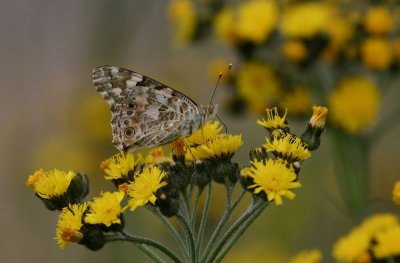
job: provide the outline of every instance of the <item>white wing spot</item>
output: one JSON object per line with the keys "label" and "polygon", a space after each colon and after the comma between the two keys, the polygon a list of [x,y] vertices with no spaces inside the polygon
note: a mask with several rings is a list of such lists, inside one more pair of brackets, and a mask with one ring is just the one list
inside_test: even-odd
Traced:
{"label": "white wing spot", "polygon": [[126,80],[126,82],[125,82],[127,87],[130,88],[135,87],[137,83],[137,81],[130,79],[132,80]]}
{"label": "white wing spot", "polygon": [[114,75],[118,74],[119,73],[119,69],[116,67],[112,67],[111,70],[111,74]]}

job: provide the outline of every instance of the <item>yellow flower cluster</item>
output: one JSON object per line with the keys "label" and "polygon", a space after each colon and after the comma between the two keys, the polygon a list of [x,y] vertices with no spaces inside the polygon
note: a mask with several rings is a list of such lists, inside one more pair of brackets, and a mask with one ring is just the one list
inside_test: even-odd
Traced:
{"label": "yellow flower cluster", "polygon": [[371,262],[371,258],[380,259],[380,260],[385,259],[400,255],[400,224],[397,216],[388,213],[386,214],[376,214],[364,220],[361,225],[355,228],[347,235],[339,239],[333,248],[333,255],[336,260],[347,262]]}

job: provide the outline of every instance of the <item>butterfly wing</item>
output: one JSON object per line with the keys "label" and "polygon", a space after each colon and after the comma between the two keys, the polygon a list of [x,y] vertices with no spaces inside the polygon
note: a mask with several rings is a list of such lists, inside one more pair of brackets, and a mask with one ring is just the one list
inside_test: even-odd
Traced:
{"label": "butterfly wing", "polygon": [[139,147],[145,146],[149,147],[168,143],[180,137],[188,136],[200,126],[201,120],[199,109],[196,103],[183,94],[161,83],[150,78],[129,70],[113,66],[101,66],[94,69],[93,74],[93,82],[96,89],[103,97],[110,106],[112,114],[111,124],[113,132],[113,143],[119,150],[126,151],[132,151]]}

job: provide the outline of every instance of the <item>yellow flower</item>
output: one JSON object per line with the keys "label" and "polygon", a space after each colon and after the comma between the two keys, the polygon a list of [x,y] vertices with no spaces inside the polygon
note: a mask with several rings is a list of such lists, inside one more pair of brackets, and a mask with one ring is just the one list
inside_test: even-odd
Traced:
{"label": "yellow flower", "polygon": [[45,175],[45,173],[43,169],[40,169],[36,171],[31,175],[29,176],[27,181],[26,184],[29,187],[34,190],[36,185]]}
{"label": "yellow flower", "polygon": [[375,37],[373,38],[369,38],[364,41],[361,46],[361,56],[363,63],[367,66],[372,69],[379,70],[384,70],[388,68],[391,64],[393,57],[392,50],[390,45],[388,41],[382,38]]}
{"label": "yellow flower", "polygon": [[121,224],[121,220],[120,218],[121,214],[125,211],[127,207],[121,207],[121,202],[125,196],[124,192],[103,192],[100,197],[94,198],[94,200],[89,203],[89,211],[86,215],[84,219],[85,223],[92,224],[102,224],[109,227],[113,224]]}
{"label": "yellow flower", "polygon": [[243,141],[241,135],[222,134],[218,134],[215,138],[208,140],[206,143],[199,146],[191,149],[187,154],[186,158],[189,160],[193,159],[193,156],[196,160],[201,159],[208,159],[225,158],[230,159],[238,148],[243,144]]}
{"label": "yellow flower", "polygon": [[84,234],[80,230],[83,225],[82,221],[82,217],[87,208],[87,204],[73,204],[68,207],[63,208],[59,216],[56,232],[56,239],[59,247],[62,249],[74,242],[78,242],[82,240]]}
{"label": "yellow flower", "polygon": [[273,1],[269,0],[253,0],[242,3],[238,8],[238,18],[236,27],[237,31],[237,34],[241,39],[251,41],[258,44],[266,40],[271,33],[275,27],[277,20],[278,14],[278,10],[276,5]]}
{"label": "yellow flower", "polygon": [[288,126],[286,123],[287,108],[284,113],[283,117],[280,117],[278,111],[276,107],[273,108],[267,109],[266,108],[267,115],[267,119],[266,121],[263,117],[261,120],[259,118],[256,123],[270,130],[281,129],[287,128]]}
{"label": "yellow flower", "polygon": [[288,134],[284,134],[282,137],[273,139],[272,142],[268,140],[264,146],[267,150],[272,152],[281,158],[289,161],[293,161],[304,160],[310,157],[311,155],[310,151],[308,150],[306,145],[302,142],[300,138],[299,138],[294,135]]}
{"label": "yellow flower", "polygon": [[171,0],[168,11],[169,17],[172,21],[175,27],[176,32],[175,36],[175,40],[176,44],[180,45],[185,44],[193,38],[196,30],[197,21],[196,14],[193,2],[190,0]]}
{"label": "yellow flower", "polygon": [[339,261],[350,262],[362,262],[358,259],[366,258],[366,254],[368,250],[370,243],[370,236],[366,232],[361,229],[355,229],[344,237],[340,238],[334,245],[333,250],[333,255],[335,259]]}
{"label": "yellow flower", "polygon": [[294,169],[289,165],[289,169],[286,161],[278,159],[276,160],[269,159],[265,162],[255,161],[251,162],[251,166],[241,169],[241,177],[250,177],[254,180],[254,184],[249,186],[249,189],[253,188],[254,193],[257,194],[264,191],[267,196],[268,201],[275,201],[275,205],[279,205],[283,204],[282,197],[284,196],[292,200],[296,195],[290,190],[301,187],[300,182],[297,182],[297,177]]}
{"label": "yellow flower", "polygon": [[135,176],[134,181],[130,185],[128,189],[128,194],[131,198],[128,203],[132,212],[139,207],[143,206],[149,202],[154,205],[157,199],[156,194],[157,190],[168,184],[164,181],[163,181],[167,174],[156,166],[149,166],[144,168],[144,169],[139,175]]}
{"label": "yellow flower", "polygon": [[317,249],[312,249],[314,250],[304,250],[295,255],[289,262],[290,263],[318,263],[322,261],[322,255],[321,251]]}
{"label": "yellow flower", "polygon": [[28,179],[28,184],[30,180],[31,185],[36,179],[36,181],[34,184],[34,191],[42,198],[46,199],[50,199],[54,197],[58,197],[64,194],[67,190],[70,184],[72,179],[75,177],[75,173],[72,171],[65,172],[60,170],[55,169],[45,173],[41,170],[36,171],[33,176]]}
{"label": "yellow flower", "polygon": [[354,77],[345,79],[341,81],[336,89],[330,94],[329,101],[332,121],[345,130],[350,133],[358,133],[374,123],[376,119],[380,101],[380,95],[378,87],[374,83],[367,79],[361,76],[359,77]]}
{"label": "yellow flower", "polygon": [[309,38],[314,36],[319,33],[325,32],[333,18],[335,13],[331,6],[324,3],[315,2],[301,3],[302,4],[293,5],[286,9],[283,14],[282,21],[280,27],[284,36],[292,38],[301,37]]}
{"label": "yellow flower", "polygon": [[381,259],[389,258],[400,255],[400,225],[396,224],[398,225],[392,226],[392,227],[380,232],[376,234],[375,238],[376,244],[374,244],[372,248],[373,252],[376,257],[376,258]]}
{"label": "yellow flower", "polygon": [[369,9],[365,17],[364,22],[364,26],[367,32],[374,35],[385,35],[389,33],[392,27],[393,21],[392,22],[392,17],[388,8],[381,6],[379,7],[374,7]]}
{"label": "yellow flower", "polygon": [[135,159],[134,155],[133,153],[123,154],[125,153],[120,153],[102,162],[100,166],[104,170],[106,174],[105,179],[110,180],[121,179],[121,178],[125,179],[129,179],[129,172],[133,172],[135,168],[141,160],[141,158],[140,157]]}
{"label": "yellow flower", "polygon": [[281,101],[281,106],[285,108],[289,108],[290,109],[290,113],[296,115],[302,115],[308,112],[308,111],[312,105],[312,99],[310,91],[310,89],[303,86],[297,86],[290,92],[286,93]]}
{"label": "yellow flower", "polygon": [[200,145],[205,143],[209,140],[214,139],[217,135],[222,129],[222,127],[218,121],[207,121],[207,123],[202,127],[190,135],[189,137],[185,138],[185,142],[190,146],[195,146]]}
{"label": "yellow flower", "polygon": [[213,27],[214,27],[214,31],[217,39],[218,39],[229,44],[231,44],[236,43],[238,39],[236,27],[235,22],[235,13],[233,9],[229,7],[225,7],[220,13],[216,16]]}
{"label": "yellow flower", "polygon": [[400,205],[400,181],[397,181],[394,185],[394,187],[392,193],[392,199],[393,201],[396,205]]}
{"label": "yellow flower", "polygon": [[308,51],[306,47],[302,41],[296,40],[292,40],[285,43],[282,48],[283,57],[290,61],[295,62],[300,62],[307,58]]}
{"label": "yellow flower", "polygon": [[279,80],[275,74],[274,70],[267,64],[261,62],[251,61],[243,65],[237,77],[237,83],[238,93],[248,104],[251,110],[257,113],[262,112],[266,107],[270,105],[277,100],[280,96],[281,91],[280,84]]}
{"label": "yellow flower", "polygon": [[313,127],[320,129],[324,128],[325,127],[325,123],[328,111],[327,107],[319,106],[314,105],[312,108],[313,110],[313,114],[309,122],[309,124]]}

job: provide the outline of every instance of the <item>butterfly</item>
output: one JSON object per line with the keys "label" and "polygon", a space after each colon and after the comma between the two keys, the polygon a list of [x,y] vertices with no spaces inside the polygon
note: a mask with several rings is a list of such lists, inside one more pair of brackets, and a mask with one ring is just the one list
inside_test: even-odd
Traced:
{"label": "butterfly", "polygon": [[181,137],[187,137],[204,125],[207,119],[212,118],[217,114],[217,104],[198,105],[191,99],[185,95],[155,80],[130,70],[114,66],[105,65],[97,67],[93,70],[93,81],[95,88],[106,101],[109,104],[112,115],[111,122],[112,129],[113,143],[118,150],[125,152],[130,152],[140,147],[148,147],[157,146],[169,143]]}

